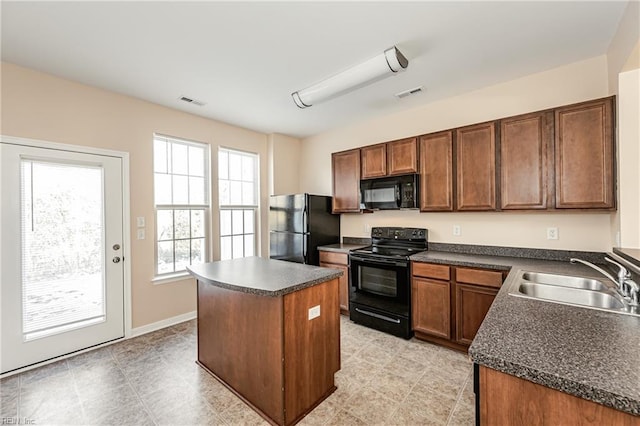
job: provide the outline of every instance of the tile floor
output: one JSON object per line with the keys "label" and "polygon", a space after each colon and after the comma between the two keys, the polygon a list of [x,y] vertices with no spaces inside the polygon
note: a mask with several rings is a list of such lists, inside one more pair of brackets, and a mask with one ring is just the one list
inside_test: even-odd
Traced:
{"label": "tile floor", "polygon": [[[267,425],[265,421],[196,364],[196,324],[194,320],[47,365],[0,381],[0,416],[2,424],[115,425]],[[474,425],[474,398],[472,382],[472,365],[466,355],[413,339],[407,341],[357,325],[343,317],[341,321],[342,370],[336,374],[337,390],[301,421],[301,425]]]}

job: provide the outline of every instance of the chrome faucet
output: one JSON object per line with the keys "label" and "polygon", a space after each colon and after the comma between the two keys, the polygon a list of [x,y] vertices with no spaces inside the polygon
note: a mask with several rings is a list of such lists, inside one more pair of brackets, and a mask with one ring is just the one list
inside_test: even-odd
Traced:
{"label": "chrome faucet", "polygon": [[631,279],[631,275],[625,267],[609,258],[605,257],[606,261],[619,267],[618,274],[618,279],[615,278],[605,270],[590,262],[581,259],[573,258],[569,259],[571,263],[581,263],[597,271],[615,283],[620,294],[633,306],[640,306],[640,286]]}
{"label": "chrome faucet", "polygon": [[571,258],[570,261],[572,263],[577,263],[575,262],[581,263],[599,272],[617,285],[619,291],[622,292],[622,282],[615,278],[605,270],[590,262],[581,259],[575,258]]}

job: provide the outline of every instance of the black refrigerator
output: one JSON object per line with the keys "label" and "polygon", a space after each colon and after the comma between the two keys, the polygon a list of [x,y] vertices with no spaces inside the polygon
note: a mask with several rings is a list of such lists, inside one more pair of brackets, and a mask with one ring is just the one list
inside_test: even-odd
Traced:
{"label": "black refrigerator", "polygon": [[319,265],[319,254],[316,247],[340,242],[340,216],[331,213],[332,205],[332,197],[305,194],[270,196],[269,224],[270,228],[270,258],[313,265]]}

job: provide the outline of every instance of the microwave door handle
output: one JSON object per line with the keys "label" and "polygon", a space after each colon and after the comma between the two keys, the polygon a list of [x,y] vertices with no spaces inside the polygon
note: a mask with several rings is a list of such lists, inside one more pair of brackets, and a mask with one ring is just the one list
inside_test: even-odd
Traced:
{"label": "microwave door handle", "polygon": [[397,207],[400,208],[401,206],[401,185],[397,184],[399,185],[395,185],[396,203]]}

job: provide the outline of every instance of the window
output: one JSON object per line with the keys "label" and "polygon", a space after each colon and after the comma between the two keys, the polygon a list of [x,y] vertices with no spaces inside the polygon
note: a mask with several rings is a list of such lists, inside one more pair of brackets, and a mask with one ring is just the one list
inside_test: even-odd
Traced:
{"label": "window", "polygon": [[220,238],[221,260],[252,256],[256,255],[256,225],[258,192],[258,155],[221,148],[218,153],[219,173]]}
{"label": "window", "polygon": [[207,258],[206,215],[208,208],[208,145],[155,135],[154,140],[154,190],[156,214],[156,275],[160,276],[185,271],[186,266],[205,262]]}

